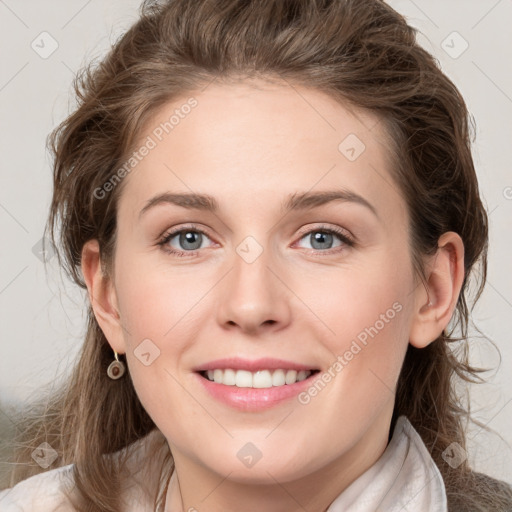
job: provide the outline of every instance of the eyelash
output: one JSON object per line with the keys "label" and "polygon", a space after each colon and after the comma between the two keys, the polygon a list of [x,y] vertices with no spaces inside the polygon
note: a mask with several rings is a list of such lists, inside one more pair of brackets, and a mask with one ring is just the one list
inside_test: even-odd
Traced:
{"label": "eyelash", "polygon": [[[168,244],[172,238],[181,233],[186,232],[193,232],[200,233],[210,238],[207,233],[203,230],[192,225],[190,226],[180,227],[180,228],[167,233],[163,237],[158,243],[164,252],[177,257],[185,257],[196,256],[199,249],[195,251],[179,251],[169,248]],[[320,232],[326,234],[332,234],[337,236],[346,246],[351,247],[355,246],[355,241],[343,231],[339,229],[325,226],[319,226],[319,227],[312,229],[301,234],[299,241],[311,233]],[[329,255],[333,254],[333,249],[323,250],[310,249],[315,255]],[[340,248],[338,247],[334,252],[340,252]]]}

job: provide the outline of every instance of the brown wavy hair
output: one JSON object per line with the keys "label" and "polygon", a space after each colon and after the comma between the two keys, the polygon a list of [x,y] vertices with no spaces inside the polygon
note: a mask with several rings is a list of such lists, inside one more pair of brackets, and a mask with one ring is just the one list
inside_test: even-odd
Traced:
{"label": "brown wavy hair", "polygon": [[[450,511],[512,511],[512,490],[504,483],[472,471],[466,461],[454,470],[442,458],[443,451],[455,441],[465,448],[465,433],[470,416],[466,398],[454,392],[456,384],[483,381],[468,359],[469,281],[475,279],[474,303],[478,300],[485,284],[487,267],[488,217],[480,197],[471,151],[472,127],[465,103],[456,87],[440,69],[436,60],[417,43],[415,31],[404,18],[381,0],[171,0],[143,3],[140,18],[114,45],[104,60],[82,68],[74,83],[79,106],[48,138],[54,158],[54,191],[47,224],[48,236],[59,249],[59,262],[78,286],[86,288],[81,271],[81,252],[86,240],[98,239],[105,273],[111,273],[116,236],[116,207],[123,183],[101,199],[93,192],[105,185],[126,160],[145,124],[161,105],[198,90],[214,80],[230,82],[255,77],[309,87],[326,93],[346,105],[368,110],[379,116],[394,144],[388,149],[394,160],[393,177],[408,205],[410,249],[416,275],[426,284],[422,256],[436,253],[439,236],[448,231],[457,232],[463,240],[465,273],[451,328],[422,350],[409,346],[398,382],[392,427],[399,415],[406,415],[427,446],[445,481]],[[69,379],[33,419],[25,415],[22,446],[17,452],[10,485],[42,470],[30,459],[33,448],[46,440],[60,455],[53,467],[74,463],[74,479],[82,500],[79,510],[120,512],[121,472],[112,459],[101,456],[119,451],[157,429],[138,399],[129,375],[115,382],[107,378],[106,369],[112,359],[112,351],[89,306],[87,331],[83,348]],[[159,449],[165,451],[159,499],[173,469],[172,456],[164,442]]]}

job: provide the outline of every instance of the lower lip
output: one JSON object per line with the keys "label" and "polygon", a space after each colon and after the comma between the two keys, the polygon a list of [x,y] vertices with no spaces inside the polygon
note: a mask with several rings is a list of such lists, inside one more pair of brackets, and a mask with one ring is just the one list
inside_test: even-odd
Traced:
{"label": "lower lip", "polygon": [[319,372],[317,372],[302,381],[292,384],[280,386],[275,386],[267,388],[247,388],[225,385],[214,382],[196,373],[198,379],[210,395],[221,402],[235,408],[246,411],[258,411],[268,409],[276,406],[296,396],[307,388],[312,385],[312,382]]}

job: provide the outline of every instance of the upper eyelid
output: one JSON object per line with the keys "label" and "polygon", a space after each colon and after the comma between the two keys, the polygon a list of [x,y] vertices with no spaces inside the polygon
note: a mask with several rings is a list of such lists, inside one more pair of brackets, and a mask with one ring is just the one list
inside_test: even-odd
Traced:
{"label": "upper eyelid", "polygon": [[196,231],[206,235],[210,238],[212,238],[209,234],[207,230],[199,227],[197,226],[183,226],[176,229],[172,229],[164,231],[165,232],[161,235],[160,239],[165,239],[169,237],[172,237],[182,232],[191,231]]}
{"label": "upper eyelid", "polygon": [[300,236],[308,234],[315,231],[331,231],[340,236],[340,233],[336,233],[336,231],[342,231],[345,236],[352,239],[353,237],[352,235],[347,229],[340,226],[335,226],[337,227],[327,225],[327,223],[319,223],[320,225],[313,227],[307,227],[303,229],[305,230],[300,229]]}

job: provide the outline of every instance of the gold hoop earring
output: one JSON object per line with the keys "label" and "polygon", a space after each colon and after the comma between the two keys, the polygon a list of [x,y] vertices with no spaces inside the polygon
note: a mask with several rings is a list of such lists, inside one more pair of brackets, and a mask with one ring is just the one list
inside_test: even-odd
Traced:
{"label": "gold hoop earring", "polygon": [[114,351],[115,360],[110,363],[107,370],[107,374],[110,379],[116,380],[120,378],[125,374],[126,368],[123,362],[118,360],[118,355],[116,351]]}

